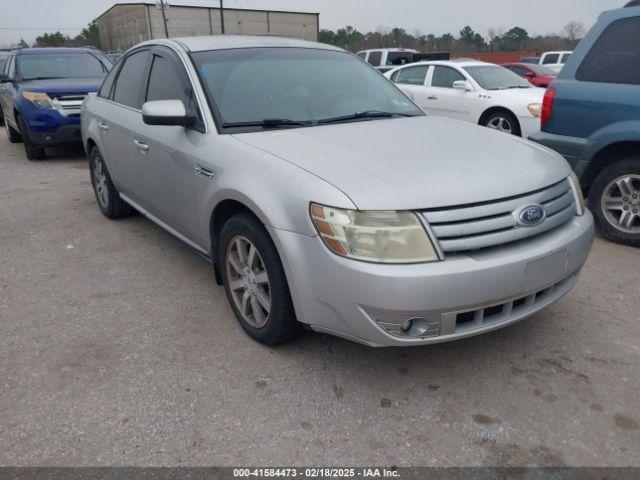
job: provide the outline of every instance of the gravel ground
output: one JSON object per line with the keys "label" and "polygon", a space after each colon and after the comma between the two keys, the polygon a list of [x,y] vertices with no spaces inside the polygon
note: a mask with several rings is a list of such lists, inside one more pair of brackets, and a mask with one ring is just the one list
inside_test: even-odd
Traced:
{"label": "gravel ground", "polygon": [[246,337],[232,315],[222,288],[215,285],[210,266],[190,249],[140,215],[116,222],[105,220],[96,206],[82,150],[58,149],[48,161],[27,162],[22,145],[12,145],[0,133],[0,382],[0,465],[328,465],[535,465],[640,466],[640,274],[640,251],[598,239],[578,285],[567,297],[537,316],[501,331],[454,343],[410,349],[373,349],[311,332],[296,342],[273,349],[263,347]]}

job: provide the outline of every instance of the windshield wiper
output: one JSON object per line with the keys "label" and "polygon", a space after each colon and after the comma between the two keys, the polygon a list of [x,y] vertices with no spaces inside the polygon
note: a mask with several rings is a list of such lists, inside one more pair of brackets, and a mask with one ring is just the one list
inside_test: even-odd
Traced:
{"label": "windshield wiper", "polygon": [[314,123],[310,121],[304,121],[281,118],[267,118],[262,120],[242,122],[228,122],[222,123],[222,128],[247,127],[252,127],[275,128],[283,126],[308,126]]}
{"label": "windshield wiper", "polygon": [[334,117],[318,120],[317,124],[339,123],[339,122],[362,119],[386,118],[401,117],[413,117],[418,115],[403,113],[379,111],[375,110],[369,110],[371,111],[356,112],[352,114],[348,115]]}

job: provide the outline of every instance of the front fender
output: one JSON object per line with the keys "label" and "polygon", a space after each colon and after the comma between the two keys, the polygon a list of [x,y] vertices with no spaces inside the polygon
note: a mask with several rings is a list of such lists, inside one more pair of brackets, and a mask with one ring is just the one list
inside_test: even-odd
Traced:
{"label": "front fender", "polygon": [[267,227],[294,232],[313,237],[316,232],[309,216],[309,202],[316,202],[347,209],[357,208],[346,195],[333,185],[293,164],[238,140],[229,135],[211,137],[211,146],[206,150],[217,153],[210,159],[203,159],[214,172],[214,178],[208,179],[197,177],[195,192],[201,207],[199,211],[200,240],[210,251],[211,247],[210,225],[215,208],[224,200],[234,200],[249,208]]}

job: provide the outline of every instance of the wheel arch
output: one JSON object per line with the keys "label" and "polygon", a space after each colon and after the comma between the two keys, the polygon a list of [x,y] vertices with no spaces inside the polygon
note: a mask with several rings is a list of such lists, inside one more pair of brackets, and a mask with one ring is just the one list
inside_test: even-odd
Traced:
{"label": "wheel arch", "polygon": [[217,203],[211,212],[209,219],[209,228],[210,242],[211,258],[214,268],[216,282],[222,286],[222,277],[219,269],[218,252],[220,233],[225,223],[236,214],[245,213],[253,217],[265,226],[264,214],[249,200],[235,196],[228,196]]}
{"label": "wheel arch", "polygon": [[611,143],[600,148],[591,158],[581,177],[581,183],[587,187],[591,185],[600,172],[615,163],[625,158],[633,156],[640,156],[640,139],[635,140],[624,140]]}
{"label": "wheel arch", "polygon": [[483,125],[487,121],[490,116],[496,113],[505,112],[513,116],[516,120],[518,127],[521,128],[517,115],[512,110],[507,107],[501,106],[491,106],[484,111],[481,115],[478,121],[478,125]]}

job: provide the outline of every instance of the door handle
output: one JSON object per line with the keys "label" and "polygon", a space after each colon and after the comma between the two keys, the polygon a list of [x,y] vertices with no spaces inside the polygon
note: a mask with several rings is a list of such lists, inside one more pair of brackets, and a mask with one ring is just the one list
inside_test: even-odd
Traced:
{"label": "door handle", "polygon": [[98,126],[103,130],[109,130],[109,126],[105,123],[100,121],[99,123],[98,121]]}
{"label": "door handle", "polygon": [[144,152],[148,151],[149,150],[149,146],[143,142],[142,142],[138,140],[134,140],[134,144],[135,144],[137,148]]}
{"label": "door handle", "polygon": [[429,96],[426,98],[429,100],[436,100],[438,99],[437,96],[433,95]]}

